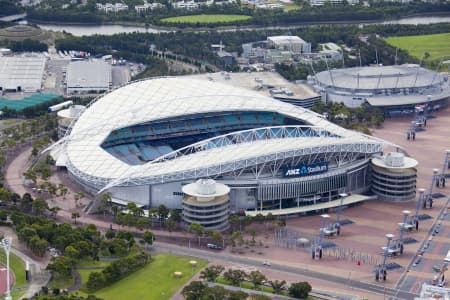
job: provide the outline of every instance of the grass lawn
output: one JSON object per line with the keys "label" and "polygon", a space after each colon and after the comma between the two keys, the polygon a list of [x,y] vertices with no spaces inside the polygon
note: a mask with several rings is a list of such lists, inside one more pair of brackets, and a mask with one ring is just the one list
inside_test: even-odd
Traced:
{"label": "grass lawn", "polygon": [[[98,297],[107,300],[140,299],[153,300],[167,300],[171,298],[173,294],[177,292],[185,282],[187,282],[194,274],[207,265],[207,261],[196,259],[197,265],[193,270],[189,263],[193,258],[167,254],[153,255],[153,261],[143,268],[135,272],[116,283],[108,287],[106,287],[93,294]],[[86,281],[90,273],[97,270],[79,270],[83,283]],[[173,273],[177,271],[182,272],[183,276],[180,278],[174,278]]]}
{"label": "grass lawn", "polygon": [[450,33],[442,33],[444,34],[421,35],[415,36],[393,37],[387,38],[386,41],[393,46],[408,51],[409,54],[421,60],[425,52],[429,52],[430,57],[425,60],[429,61],[436,60],[440,60],[442,56],[448,56],[443,59],[450,59]]}
{"label": "grass lawn", "polygon": [[288,4],[290,5],[286,5],[284,8],[284,11],[287,12],[295,10],[298,10],[302,8],[302,7],[296,4]]}
{"label": "grass lawn", "polygon": [[[11,269],[14,273],[16,281],[12,289],[12,293],[13,299],[17,299],[25,293],[25,290],[15,291],[13,290],[15,289],[19,289],[24,288],[28,286],[28,283],[26,282],[25,273],[25,265],[23,261],[18,257],[15,255],[11,253],[10,256],[10,267]],[[0,262],[4,265],[6,266],[6,258],[5,254],[3,250],[0,250]]]}
{"label": "grass lawn", "polygon": [[200,23],[222,23],[240,21],[251,19],[251,16],[243,15],[236,15],[216,14],[212,14],[208,15],[204,14],[194,15],[174,17],[169,18],[161,19],[162,22],[167,23],[193,23],[191,24]]}
{"label": "grass lawn", "polygon": [[61,289],[66,289],[71,287],[74,286],[75,282],[75,278],[53,278],[49,284],[49,288],[52,289],[56,288]]}

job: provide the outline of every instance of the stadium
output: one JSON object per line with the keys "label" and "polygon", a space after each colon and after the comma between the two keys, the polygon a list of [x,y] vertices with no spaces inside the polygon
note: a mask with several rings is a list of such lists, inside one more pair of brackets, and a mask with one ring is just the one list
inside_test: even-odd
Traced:
{"label": "stadium", "polygon": [[[225,211],[253,214],[270,212],[275,215],[290,214],[303,214],[338,206],[343,193],[351,194],[342,204],[347,205],[369,199],[373,194],[370,176],[371,160],[374,156],[380,158],[387,147],[396,146],[382,140],[342,128],[329,122],[320,115],[306,109],[276,100],[252,90],[190,77],[172,77],[143,80],[131,83],[97,98],[83,111],[64,138],[52,146],[51,155],[55,158],[57,166],[66,168],[71,178],[90,193],[109,192],[114,203],[125,204],[131,201],[145,208],[156,207],[162,204],[170,208],[195,210],[200,207],[206,211],[222,207]],[[402,162],[396,165],[395,174],[401,174]],[[389,168],[384,168],[380,176],[389,175]],[[224,228],[212,222],[210,228]]]}
{"label": "stadium", "polygon": [[380,108],[386,117],[412,113],[416,105],[423,104],[428,101],[428,95],[431,106],[430,110],[436,110],[447,106],[450,98],[450,88],[448,80],[448,75],[443,75],[423,68],[418,65],[406,64],[408,65],[402,65],[348,68],[342,69],[335,69],[318,73],[308,79],[309,84],[313,86],[316,91],[321,94],[323,101],[342,102],[349,107],[358,107],[364,103],[368,102],[371,106]]}

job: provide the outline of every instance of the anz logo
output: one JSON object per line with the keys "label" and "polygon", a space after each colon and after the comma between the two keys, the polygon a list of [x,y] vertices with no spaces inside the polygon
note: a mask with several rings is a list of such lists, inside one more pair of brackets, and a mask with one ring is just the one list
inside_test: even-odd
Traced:
{"label": "anz logo", "polygon": [[324,162],[319,162],[307,165],[308,164],[304,164],[299,166],[294,167],[286,168],[284,172],[284,177],[298,177],[310,175],[327,172],[328,170],[328,162],[326,161],[322,161]]}

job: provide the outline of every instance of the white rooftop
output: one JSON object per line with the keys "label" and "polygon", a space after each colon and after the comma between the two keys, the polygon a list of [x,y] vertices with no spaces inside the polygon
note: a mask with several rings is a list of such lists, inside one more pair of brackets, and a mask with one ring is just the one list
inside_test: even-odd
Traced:
{"label": "white rooftop", "polygon": [[279,44],[288,43],[306,43],[304,40],[297,36],[271,36],[266,38],[268,39],[266,40],[271,41],[276,44],[281,43]]}
{"label": "white rooftop", "polygon": [[98,60],[94,61],[77,61],[69,63],[67,70],[67,88],[85,88],[102,89],[108,90],[110,86],[112,80],[111,65],[103,60]]}
{"label": "white rooftop", "polygon": [[[152,178],[157,177],[164,181],[165,174],[180,174],[184,172],[218,166],[232,162],[304,148],[335,145],[335,151],[353,144],[361,145],[386,144],[384,141],[342,128],[327,121],[322,116],[308,110],[278,101],[253,91],[206,80],[194,79],[190,77],[179,77],[175,78],[161,78],[135,82],[113,91],[101,97],[87,109],[83,113],[75,124],[69,136],[53,149],[52,153],[59,164],[63,163],[73,172],[90,180],[101,181],[105,184],[115,180],[120,183],[123,178]],[[340,137],[313,138],[303,137],[256,141],[213,148],[168,160],[156,160],[140,165],[130,165],[118,159],[103,149],[100,145],[113,130],[133,125],[165,118],[190,114],[227,111],[255,111],[277,112],[303,121],[308,124],[320,127]]]}
{"label": "white rooftop", "polygon": [[0,86],[4,90],[17,90],[19,86],[22,91],[31,92],[35,92],[41,89],[43,75],[45,67],[46,58],[42,55],[36,55],[32,56],[0,56]]}

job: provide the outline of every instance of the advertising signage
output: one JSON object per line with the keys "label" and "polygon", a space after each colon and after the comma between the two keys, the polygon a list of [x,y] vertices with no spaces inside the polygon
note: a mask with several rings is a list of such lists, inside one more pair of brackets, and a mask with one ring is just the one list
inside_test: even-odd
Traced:
{"label": "advertising signage", "polygon": [[297,177],[313,175],[323,173],[328,171],[328,161],[322,161],[324,162],[320,162],[309,164],[305,164],[293,167],[288,167],[284,169],[284,177]]}

